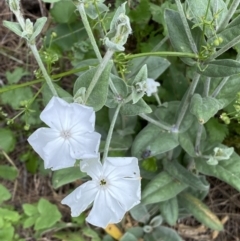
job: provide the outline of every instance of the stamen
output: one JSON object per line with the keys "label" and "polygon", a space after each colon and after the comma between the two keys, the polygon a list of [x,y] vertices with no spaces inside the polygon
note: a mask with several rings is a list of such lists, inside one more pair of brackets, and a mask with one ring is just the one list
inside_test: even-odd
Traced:
{"label": "stamen", "polygon": [[71,132],[68,130],[63,130],[60,135],[62,137],[65,139],[67,139],[71,138]]}
{"label": "stamen", "polygon": [[100,186],[103,186],[107,184],[107,181],[105,179],[101,179],[103,180],[100,180]]}

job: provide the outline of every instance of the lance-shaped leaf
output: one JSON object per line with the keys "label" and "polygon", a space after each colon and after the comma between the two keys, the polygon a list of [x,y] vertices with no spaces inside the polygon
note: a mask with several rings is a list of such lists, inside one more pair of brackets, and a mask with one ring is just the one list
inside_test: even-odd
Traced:
{"label": "lance-shaped leaf", "polygon": [[171,177],[167,172],[163,171],[157,175],[152,181],[150,181],[143,191],[142,194],[142,203],[145,204],[156,203],[168,200],[174,197],[183,190],[188,187],[185,183],[182,183]]}
{"label": "lance-shaped leaf", "polygon": [[218,59],[220,60],[215,60],[210,62],[206,64],[201,65],[199,69],[199,67],[196,67],[196,70],[199,74],[210,77],[226,77],[234,75],[240,73],[240,63],[237,61],[230,59]]}
{"label": "lance-shaped leaf", "polygon": [[[166,22],[170,40],[173,47],[176,51],[181,52],[192,53],[192,49],[187,35],[183,24],[179,13],[177,11],[169,10],[171,9],[166,9],[164,15],[164,17]],[[193,29],[192,28],[193,37],[196,43],[196,45],[199,45],[199,39],[201,35],[201,30],[197,27]],[[195,65],[196,61],[190,58],[182,58],[183,62],[190,65]],[[193,25],[194,24],[189,22],[190,27],[193,26]]]}
{"label": "lance-shaped leaf", "polygon": [[30,42],[35,40],[35,39],[41,32],[47,20],[47,18],[45,17],[40,17],[42,18],[38,18],[34,25],[33,32],[33,33],[30,38]]}
{"label": "lance-shaped leaf", "polygon": [[219,231],[223,230],[223,226],[222,224],[216,215],[200,200],[189,193],[185,192],[182,192],[178,197],[178,199],[181,205],[188,211],[200,222],[206,226],[214,230],[218,230]]}
{"label": "lance-shaped leaf", "polygon": [[164,170],[171,176],[193,188],[193,189],[200,190],[204,191],[209,189],[209,186],[204,184],[199,178],[199,177],[195,175],[183,166],[176,160],[171,160],[173,161],[164,161]]}
{"label": "lance-shaped leaf", "polygon": [[151,156],[155,156],[173,149],[177,146],[179,145],[178,138],[178,134],[176,133],[170,133],[152,124],[149,124],[138,134],[133,143],[132,148],[132,155],[137,157],[138,159],[142,159],[142,156],[144,152],[148,151],[150,157]]}
{"label": "lance-shaped leaf", "polygon": [[3,26],[4,26],[13,32],[17,35],[21,37],[22,37],[22,33],[23,31],[19,23],[7,21],[4,20],[3,22]]}

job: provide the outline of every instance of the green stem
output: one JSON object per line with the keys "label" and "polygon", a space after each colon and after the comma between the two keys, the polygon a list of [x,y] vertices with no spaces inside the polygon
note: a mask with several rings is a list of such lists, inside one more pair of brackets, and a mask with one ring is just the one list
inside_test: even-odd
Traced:
{"label": "green stem", "polygon": [[148,56],[152,56],[169,57],[186,57],[198,59],[198,55],[196,54],[191,53],[177,52],[149,52],[145,53],[141,53],[139,54],[129,55],[124,57],[126,61],[127,60],[130,60],[136,58]]}
{"label": "green stem", "polygon": [[190,29],[182,7],[181,1],[179,0],[175,0],[180,16],[186,33],[190,44],[192,49],[194,53],[198,53],[198,51],[194,40]]}
{"label": "green stem", "polygon": [[105,55],[96,72],[87,90],[85,99],[85,103],[86,103],[89,97],[98,81],[98,80],[105,68],[112,56],[114,52],[111,50],[107,50],[106,54]]}
{"label": "green stem", "polygon": [[97,44],[95,40],[95,38],[93,34],[89,23],[86,15],[84,7],[84,3],[79,3],[77,7],[82,19],[83,23],[84,26],[86,30],[91,43],[93,47],[95,53],[100,63],[102,61],[102,57]]}
{"label": "green stem", "polygon": [[108,155],[109,148],[112,137],[113,132],[114,128],[119,112],[122,105],[120,104],[119,104],[116,109],[113,117],[111,123],[108,133],[106,141],[103,155],[103,160],[102,158],[103,162],[104,162]]}
{"label": "green stem", "polygon": [[[205,37],[204,38],[205,34],[205,30],[206,26],[207,25],[203,24],[203,29],[201,39],[201,44],[200,45],[202,49],[203,45],[204,39]],[[212,0],[208,0],[208,3],[206,11],[204,18],[206,19],[207,18],[207,14],[210,6],[210,1]]]}
{"label": "green stem", "polygon": [[192,95],[194,94],[196,87],[200,78],[200,75],[197,73],[196,72],[193,78],[192,82],[190,86],[184,101],[183,100],[183,104],[179,113],[177,121],[174,127],[174,132],[178,132],[179,130],[179,128],[186,113],[190,103]]}
{"label": "green stem", "polygon": [[195,151],[198,156],[201,155],[200,148],[200,144],[203,130],[203,126],[204,125],[200,124],[199,125],[196,138],[195,145]]}
{"label": "green stem", "polygon": [[219,85],[218,85],[212,94],[211,97],[215,98],[219,93],[228,80],[229,79],[229,75],[228,77],[223,78]]}
{"label": "green stem", "polygon": [[51,91],[54,96],[58,96],[58,95],[53,84],[51,79],[47,72],[43,63],[41,59],[38,51],[35,44],[29,44],[29,46],[39,66],[46,81],[46,82],[48,85]]}
{"label": "green stem", "polygon": [[204,97],[208,97],[209,93],[210,85],[211,81],[211,77],[207,77],[204,83],[204,90],[203,95]]}
{"label": "green stem", "polygon": [[158,120],[154,120],[154,119],[145,114],[139,114],[139,116],[148,121],[148,122],[153,124],[165,130],[170,132],[172,129],[172,127],[168,125],[162,123]]}
{"label": "green stem", "polygon": [[218,33],[224,30],[228,24],[230,20],[234,14],[240,2],[240,0],[233,0],[233,1],[229,9],[227,14],[226,14],[224,18],[220,24],[218,30],[217,28],[217,33]]}
{"label": "green stem", "polygon": [[158,93],[155,93],[153,94],[158,104],[158,106],[161,106],[161,101],[159,97]]}
{"label": "green stem", "polygon": [[[24,87],[29,86],[40,83],[46,80],[42,78],[40,79],[34,80],[24,83],[14,85],[6,86],[0,89],[0,93],[1,93]],[[75,69],[70,70],[59,74],[49,76],[53,79],[54,82],[57,82],[59,79],[60,78],[71,75],[72,74],[78,73],[86,70],[90,67],[88,66],[84,67],[83,67]]]}
{"label": "green stem", "polygon": [[[77,6],[83,22],[85,28],[88,35],[90,41],[93,47],[95,53],[97,57],[99,62],[100,62],[100,66],[99,67],[101,66],[103,59],[100,52],[97,44],[95,40],[95,38],[91,29],[91,27],[88,21],[88,19],[86,15],[84,7],[84,3],[79,3],[78,6]],[[109,84],[111,89],[115,95],[119,95],[118,92],[115,87],[110,77],[109,80]],[[92,92],[92,90],[97,82],[98,79],[97,78],[95,85],[94,83],[92,87],[91,85],[92,85],[93,80],[90,85],[92,89],[86,91],[90,93]],[[89,96],[86,95],[86,102]],[[113,54],[115,52],[112,52],[112,56]],[[108,52],[107,52],[105,56],[106,56]]]}
{"label": "green stem", "polygon": [[17,19],[17,20],[21,27],[24,32],[25,25],[25,21],[23,17],[21,12],[19,11],[13,11]]}
{"label": "green stem", "polygon": [[[138,64],[135,69],[135,70],[132,71],[130,75],[130,77],[131,77],[137,74],[138,68],[139,70],[144,63],[145,63],[148,58],[148,56],[147,56],[143,58]],[[162,39],[151,51],[152,52],[158,51],[162,46],[169,38],[168,34],[167,36]]]}

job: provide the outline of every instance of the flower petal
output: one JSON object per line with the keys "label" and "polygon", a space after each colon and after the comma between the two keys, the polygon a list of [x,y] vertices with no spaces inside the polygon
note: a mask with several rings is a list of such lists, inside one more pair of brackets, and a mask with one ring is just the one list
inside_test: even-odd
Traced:
{"label": "flower petal", "polygon": [[103,165],[104,173],[108,178],[112,180],[114,179],[126,177],[131,178],[139,178],[140,176],[140,172],[138,164],[138,159],[134,157],[116,157],[110,158],[112,157],[107,157]]}
{"label": "flower petal", "polygon": [[99,159],[100,159],[99,155],[98,158],[89,159],[81,161],[80,164],[80,168],[82,172],[86,172],[93,180],[98,180],[102,175],[102,165]]}
{"label": "flower petal", "polygon": [[52,98],[40,115],[41,120],[45,122],[49,127],[59,130],[59,131],[64,130],[68,130],[74,133],[78,132],[81,133],[90,132],[94,131],[95,117],[95,113],[92,107],[89,107],[75,103],[70,104],[58,97],[52,97]]}
{"label": "flower petal", "polygon": [[118,204],[108,193],[107,191],[99,191],[94,201],[93,207],[89,215],[86,220],[88,222],[96,226],[98,226],[104,228],[110,223],[113,223],[120,222],[123,217],[125,213],[123,209]]}
{"label": "flower petal", "polygon": [[75,103],[72,103],[71,105],[72,115],[68,117],[71,119],[71,124],[70,128],[72,133],[79,133],[92,132],[94,131],[95,121],[95,113],[92,107],[89,107]]}
{"label": "flower petal", "polygon": [[40,115],[40,119],[44,122],[50,127],[59,131],[64,130],[63,125],[67,125],[67,123],[65,123],[69,120],[68,115],[68,109],[70,108],[70,104],[69,104],[65,101],[62,99],[58,97],[52,97],[52,98],[47,105]]}
{"label": "flower petal", "polygon": [[110,195],[117,201],[118,201],[125,211],[127,211],[131,209],[131,208],[139,203],[141,198],[140,191],[140,177],[139,180],[127,179],[120,179],[113,181],[111,179],[111,182],[108,189]]}
{"label": "flower petal", "polygon": [[71,216],[76,217],[80,215],[93,201],[98,191],[98,190],[95,183],[91,181],[88,181],[76,189],[71,193],[63,199],[61,203],[67,205],[71,208]]}
{"label": "flower petal", "polygon": [[43,149],[47,144],[48,143],[58,138],[59,134],[58,132],[49,128],[38,128],[33,134],[29,136],[28,141],[29,143],[33,148],[40,156],[43,159],[45,159],[45,155]]}
{"label": "flower petal", "polygon": [[98,157],[98,150],[99,148],[101,135],[99,133],[95,132],[91,133],[87,133],[79,135],[73,134],[73,137],[69,139],[70,145],[70,154],[72,158],[78,159],[82,159],[93,158]]}
{"label": "flower petal", "polygon": [[60,137],[56,139],[55,139],[47,144],[43,149],[44,153],[44,159],[43,157],[45,164],[45,168],[52,168],[52,170],[56,170],[60,169],[74,166],[76,159],[71,157],[69,149],[70,149],[70,145],[69,142],[64,140],[64,139]]}

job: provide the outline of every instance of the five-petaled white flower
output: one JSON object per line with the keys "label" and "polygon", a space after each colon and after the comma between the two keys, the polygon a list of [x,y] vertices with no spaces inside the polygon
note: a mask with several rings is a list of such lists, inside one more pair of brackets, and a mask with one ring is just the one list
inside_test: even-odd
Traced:
{"label": "five-petaled white flower", "polygon": [[140,202],[140,174],[137,157],[128,157],[124,158],[120,157],[107,157],[103,165],[102,165],[99,159],[84,160],[80,162],[81,171],[86,172],[93,179],[83,184],[62,200],[62,204],[68,205],[71,209],[71,214],[74,218],[79,215],[94,201],[93,207],[89,215],[86,220],[93,225],[105,228],[110,223],[117,223],[121,221],[125,213]]}
{"label": "five-petaled white flower", "polygon": [[93,108],[75,103],[66,103],[63,99],[56,97],[52,97],[52,98],[40,115],[40,119],[47,124],[51,128],[44,127],[37,129],[28,139],[28,141],[33,148],[40,156],[44,161],[45,168],[51,168],[54,170],[74,166],[76,159],[82,159],[98,157],[98,150],[100,142],[100,134],[94,132],[95,118],[95,113]]}
{"label": "five-petaled white flower", "polygon": [[151,96],[152,94],[157,92],[157,87],[160,86],[160,83],[155,81],[155,80],[151,78],[147,78],[145,88],[147,89],[145,89],[147,96]]}

